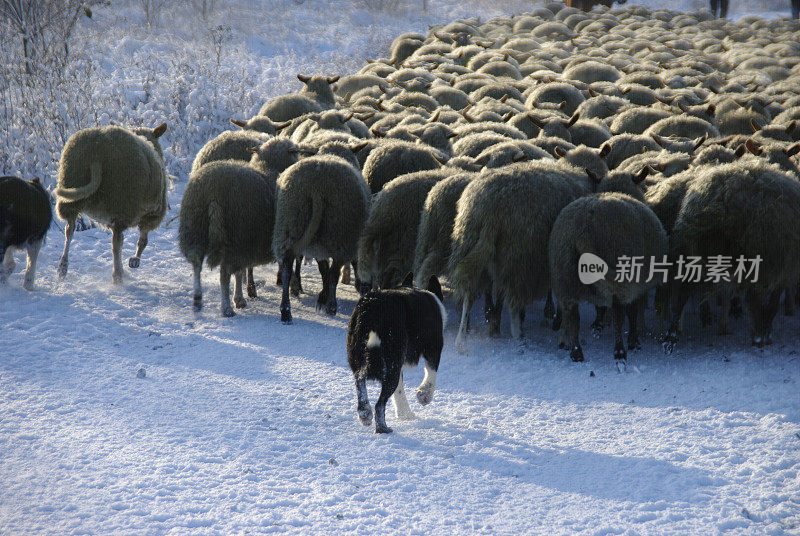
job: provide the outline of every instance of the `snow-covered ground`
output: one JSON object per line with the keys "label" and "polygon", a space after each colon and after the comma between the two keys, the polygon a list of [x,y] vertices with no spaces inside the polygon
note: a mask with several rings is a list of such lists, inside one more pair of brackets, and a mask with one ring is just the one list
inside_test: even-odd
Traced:
{"label": "snow-covered ground", "polygon": [[[509,342],[507,322],[501,339],[489,339],[476,306],[466,356],[454,353],[455,320],[448,326],[435,401],[424,409],[411,402],[418,419],[401,423],[388,411],[394,434],[381,437],[356,422],[354,390],[344,351],[346,324],[357,298],[351,287],[340,286],[340,314],[334,318],[314,313],[315,294],[321,287],[315,266],[304,266],[305,294],[293,302],[294,325],[280,325],[274,266],[256,269],[260,296],[231,320],[219,317],[217,273],[205,272],[206,309],[198,315],[191,310],[191,273],[177,249],[177,221],[154,232],[139,271],[129,270],[124,286],[111,285],[110,234],[97,228],[75,234],[68,278],[59,283],[54,272],[64,240],[55,227],[41,255],[36,292],[23,291],[19,272],[0,291],[0,535],[154,534],[406,534],[788,535],[800,533],[800,318],[777,317],[774,345],[761,351],[749,347],[746,320],[732,322],[734,334],[723,340],[698,327],[696,310],[689,311],[687,340],[668,358],[652,337],[629,360],[628,372],[619,374],[613,362],[610,332],[595,340],[589,335],[590,308],[583,309],[586,363],[574,364],[556,345],[556,334],[540,325],[542,303],[529,306],[524,347]],[[508,2],[465,4],[432,0],[432,13],[380,17],[349,7],[335,14],[325,2],[308,0],[303,4],[272,2],[297,10],[275,18],[297,24],[272,38],[278,22],[254,32],[264,13],[248,21],[243,10],[229,12],[233,44],[244,59],[234,68],[249,71],[243,118],[266,97],[289,89],[295,70],[354,70],[363,58],[385,54],[390,36],[468,14],[523,10]],[[235,98],[229,83],[210,118],[199,113],[213,87],[209,77],[197,76],[210,85],[193,92],[182,112],[169,108],[168,87],[154,83],[156,98],[125,108],[105,103],[100,110],[141,112],[141,122],[154,124],[162,117],[187,125],[186,112],[207,121],[190,132],[170,131],[166,137],[169,171],[179,177],[170,196],[170,220],[179,210],[187,166],[203,136],[222,127]],[[172,57],[181,39],[193,39],[185,26],[145,29],[131,22],[119,40],[98,45],[122,20],[100,10],[87,30],[98,55],[107,55],[107,87],[130,88],[154,49]],[[409,385],[421,381],[421,369],[405,373]],[[133,254],[135,232],[128,233],[124,255]],[[452,299],[445,299],[453,319],[457,318]],[[355,30],[344,32],[346,20],[354,21]]]}

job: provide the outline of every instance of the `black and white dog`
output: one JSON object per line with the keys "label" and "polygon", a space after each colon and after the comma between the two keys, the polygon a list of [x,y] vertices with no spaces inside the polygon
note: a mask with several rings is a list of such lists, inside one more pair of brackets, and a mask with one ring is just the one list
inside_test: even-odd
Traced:
{"label": "black and white dog", "polygon": [[27,265],[23,286],[27,291],[33,288],[37,257],[52,220],[52,209],[50,203],[50,197],[37,178],[32,181],[27,181],[17,177],[3,176],[0,180],[0,262],[0,284],[6,283],[7,277],[12,274],[15,266],[13,254],[15,249],[27,249]]}
{"label": "black and white dog", "polygon": [[414,418],[405,395],[402,374],[402,369],[416,367],[422,355],[425,359],[425,377],[416,392],[419,403],[424,406],[432,402],[443,343],[443,332],[447,316],[442,301],[442,290],[436,277],[431,277],[426,290],[412,287],[413,276],[408,274],[399,288],[367,292],[358,302],[350,319],[347,337],[348,362],[354,375],[357,394],[359,419],[365,427],[371,424],[373,415],[369,403],[366,387],[366,380],[378,380],[381,384],[381,391],[375,406],[375,433],[392,433],[385,421],[385,407],[390,395],[393,399],[397,417],[406,420]]}

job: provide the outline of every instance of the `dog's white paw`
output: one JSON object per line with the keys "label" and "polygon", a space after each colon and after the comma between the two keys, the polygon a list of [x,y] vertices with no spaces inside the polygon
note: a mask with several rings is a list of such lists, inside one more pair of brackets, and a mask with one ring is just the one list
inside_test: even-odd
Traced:
{"label": "dog's white paw", "polygon": [[434,394],[434,386],[430,384],[423,384],[417,389],[416,394],[418,402],[423,406],[427,405],[432,402]]}

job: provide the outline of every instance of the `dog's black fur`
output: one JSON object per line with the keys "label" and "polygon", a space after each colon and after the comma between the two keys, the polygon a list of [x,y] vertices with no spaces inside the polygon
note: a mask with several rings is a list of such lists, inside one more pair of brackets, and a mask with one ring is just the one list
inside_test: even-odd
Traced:
{"label": "dog's black fur", "polygon": [[[443,328],[446,318],[442,304],[442,293],[438,280],[432,276],[425,291],[414,287],[409,273],[399,288],[367,292],[357,303],[350,320],[347,337],[348,362],[354,375],[357,393],[359,418],[364,425],[369,426],[373,420],[366,389],[366,380],[378,380],[381,384],[381,391],[375,406],[375,433],[388,433],[392,431],[385,423],[385,406],[390,396],[395,395],[394,401],[398,415],[408,407],[402,385],[402,369],[417,366],[422,355],[426,363],[426,376],[417,391],[418,401],[424,406],[432,400],[443,343]],[[405,416],[412,417],[410,410]]]}
{"label": "dog's black fur", "polygon": [[14,265],[13,257],[5,258],[8,250],[27,249],[28,259],[28,268],[26,272],[24,287],[30,289],[32,285],[36,262],[36,258],[52,220],[52,209],[49,196],[38,179],[27,181],[17,177],[3,176],[0,179],[0,262],[6,261],[0,269],[0,283],[4,283]]}

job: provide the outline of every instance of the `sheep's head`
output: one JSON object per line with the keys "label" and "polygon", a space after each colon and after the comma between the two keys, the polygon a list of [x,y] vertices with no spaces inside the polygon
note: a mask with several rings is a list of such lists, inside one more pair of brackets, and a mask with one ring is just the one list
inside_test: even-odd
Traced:
{"label": "sheep's head", "polygon": [[251,158],[250,165],[265,175],[273,175],[281,172],[293,164],[298,161],[299,157],[305,154],[313,154],[312,150],[303,148],[293,142],[288,138],[280,137],[276,137],[269,140],[256,148],[248,149],[253,154]]}
{"label": "sheep's head", "polygon": [[331,85],[340,79],[338,76],[332,77],[327,77],[319,75],[307,76],[297,74],[298,79],[305,84],[304,92],[314,95],[315,100],[327,102],[332,105],[335,103],[335,97]]}
{"label": "sheep's head", "polygon": [[163,160],[163,151],[159,141],[159,139],[166,131],[167,127],[166,122],[154,128],[142,127],[133,128],[133,132],[138,135],[145,138],[153,147]]}
{"label": "sheep's head", "polygon": [[231,124],[239,127],[244,130],[249,130],[274,135],[277,133],[279,124],[274,123],[272,120],[265,116],[255,116],[246,121],[230,119]]}
{"label": "sheep's head", "polygon": [[645,201],[643,184],[644,180],[648,175],[657,173],[649,165],[645,165],[638,173],[633,173],[617,170],[611,172],[597,184],[597,192],[619,192],[627,194],[641,201]]}

